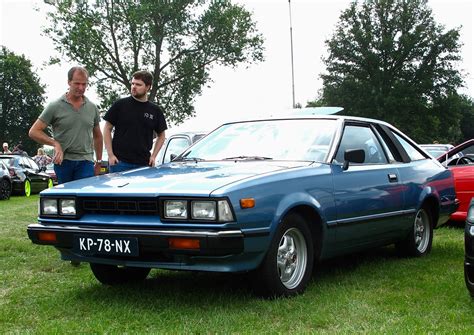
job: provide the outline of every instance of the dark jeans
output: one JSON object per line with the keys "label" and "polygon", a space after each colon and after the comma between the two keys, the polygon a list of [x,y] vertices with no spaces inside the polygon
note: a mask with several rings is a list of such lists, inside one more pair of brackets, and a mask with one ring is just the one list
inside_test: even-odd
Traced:
{"label": "dark jeans", "polygon": [[79,161],[67,160],[63,160],[62,165],[54,164],[54,170],[56,174],[58,180],[58,184],[62,184],[71,181],[80,179],[94,176],[94,163],[91,161],[83,160]]}
{"label": "dark jeans", "polygon": [[113,173],[116,172],[120,172],[138,168],[142,167],[146,167],[143,165],[141,165],[129,163],[121,161],[120,160],[117,164],[109,166],[109,171]]}

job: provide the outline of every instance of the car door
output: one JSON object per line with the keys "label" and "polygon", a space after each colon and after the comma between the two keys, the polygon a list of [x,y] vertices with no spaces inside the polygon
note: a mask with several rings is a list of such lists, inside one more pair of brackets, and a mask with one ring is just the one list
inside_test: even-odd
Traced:
{"label": "car door", "polygon": [[[398,170],[390,163],[389,158],[388,148],[374,127],[368,124],[360,123],[345,124],[341,140],[332,165],[335,203],[337,210],[336,239],[340,249],[356,249],[370,245],[377,245],[396,236],[397,232],[397,217],[402,213],[404,206],[404,198],[403,185],[400,180]],[[350,163],[346,171],[343,166],[344,160],[344,151],[352,149],[362,149],[364,153],[364,161],[360,163]]]}

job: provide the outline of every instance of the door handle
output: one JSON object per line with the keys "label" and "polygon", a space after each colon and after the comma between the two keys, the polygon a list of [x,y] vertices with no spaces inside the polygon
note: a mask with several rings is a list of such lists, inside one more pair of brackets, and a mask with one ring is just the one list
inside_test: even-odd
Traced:
{"label": "door handle", "polygon": [[398,180],[398,178],[396,174],[390,173],[388,175],[389,182],[397,182]]}

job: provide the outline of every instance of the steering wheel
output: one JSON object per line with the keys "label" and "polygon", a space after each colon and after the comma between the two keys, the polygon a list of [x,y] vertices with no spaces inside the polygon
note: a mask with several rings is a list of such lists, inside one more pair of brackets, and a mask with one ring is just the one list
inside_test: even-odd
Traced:
{"label": "steering wheel", "polygon": [[457,158],[454,165],[468,165],[472,163],[474,163],[474,160],[472,158],[465,156]]}

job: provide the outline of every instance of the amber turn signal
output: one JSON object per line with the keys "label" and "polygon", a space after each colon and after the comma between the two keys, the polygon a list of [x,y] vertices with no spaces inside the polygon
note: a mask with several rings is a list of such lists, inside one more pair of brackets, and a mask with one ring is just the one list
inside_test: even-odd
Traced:
{"label": "amber turn signal", "polygon": [[244,199],[240,199],[240,204],[241,208],[253,208],[255,205],[255,199],[253,198],[242,198]]}
{"label": "amber turn signal", "polygon": [[52,232],[39,232],[38,234],[38,238],[40,241],[47,242],[57,242],[56,233]]}
{"label": "amber turn signal", "polygon": [[200,247],[200,241],[197,239],[176,238],[175,238],[170,238],[169,241],[169,245],[170,249],[199,249]]}

